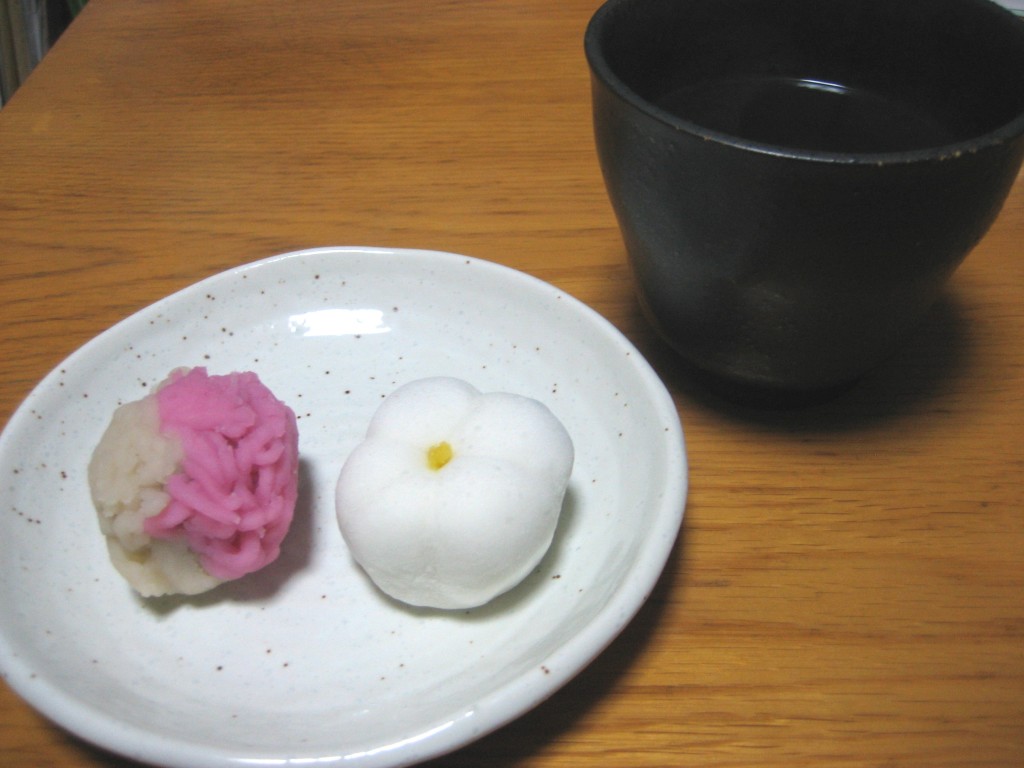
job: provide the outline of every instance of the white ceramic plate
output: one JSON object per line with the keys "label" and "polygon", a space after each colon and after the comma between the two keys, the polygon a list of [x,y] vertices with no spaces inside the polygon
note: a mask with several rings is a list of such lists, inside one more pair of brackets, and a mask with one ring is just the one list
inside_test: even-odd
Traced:
{"label": "white ceramic plate", "polygon": [[[137,313],[85,345],[45,378],[11,419],[0,439],[3,507],[0,511],[0,667],[9,686],[54,721],[97,745],[145,762],[189,768],[253,765],[406,766],[454,750],[524,713],[568,682],[618,634],[650,594],[677,536],[685,503],[687,470],[681,427],[672,401],[657,376],[626,339],[599,315],[551,285],[495,264],[441,252],[331,247],[286,254],[214,276]],[[432,375],[458,376],[485,390],[516,391],[547,403],[575,439],[577,458],[556,540],[538,570],[516,589],[481,609],[456,613],[410,609],[381,596],[350,559],[335,523],[332,492],[338,471],[383,397],[405,381]],[[280,559],[269,568],[197,598],[136,598],[111,566],[91,507],[85,471],[89,457],[117,404],[142,397],[174,367],[204,365],[213,373],[253,369],[299,416],[303,493]]]}

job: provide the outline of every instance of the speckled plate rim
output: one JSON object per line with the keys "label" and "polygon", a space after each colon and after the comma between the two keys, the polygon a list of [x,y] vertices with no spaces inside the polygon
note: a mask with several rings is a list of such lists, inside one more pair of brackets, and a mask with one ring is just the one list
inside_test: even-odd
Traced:
{"label": "speckled plate rim", "polygon": [[470,257],[437,251],[357,247],[314,248],[278,255],[217,274],[167,297],[125,319],[70,355],[34,389],[9,420],[0,439],[0,467],[7,476],[19,444],[16,438],[37,415],[36,409],[45,394],[52,397],[59,373],[84,365],[111,337],[136,338],[167,308],[221,288],[224,284],[260,270],[284,268],[311,259],[373,256],[377,259],[414,259],[426,269],[450,270],[455,264],[467,265],[541,301],[555,301],[588,331],[619,352],[647,402],[664,424],[651,438],[651,451],[660,454],[667,468],[651,525],[634,560],[599,612],[543,659],[543,674],[524,674],[495,688],[459,713],[448,713],[432,727],[408,733],[406,737],[352,754],[340,743],[335,755],[295,756],[287,752],[262,756],[244,755],[164,736],[157,726],[149,730],[114,722],[87,703],[66,694],[58,681],[47,680],[44,672],[27,667],[12,649],[6,626],[0,626],[0,672],[8,685],[39,711],[64,728],[101,747],[140,761],[172,766],[308,765],[329,766],[352,765],[377,767],[410,765],[453,751],[514,720],[556,692],[583,669],[621,632],[648,598],[663,569],[677,537],[682,522],[687,494],[687,463],[683,433],[672,398],[646,360],[614,326],[594,310],[551,285],[519,271]]}

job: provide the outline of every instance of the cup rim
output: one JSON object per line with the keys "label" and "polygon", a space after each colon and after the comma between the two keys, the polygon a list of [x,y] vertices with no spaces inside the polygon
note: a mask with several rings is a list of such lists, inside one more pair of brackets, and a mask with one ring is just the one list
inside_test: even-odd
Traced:
{"label": "cup rim", "polygon": [[[1011,120],[992,130],[961,141],[919,149],[885,152],[845,152],[803,149],[756,141],[706,127],[663,109],[639,94],[614,72],[605,57],[599,39],[611,16],[620,8],[644,0],[606,0],[593,14],[584,32],[584,52],[592,75],[600,80],[610,92],[636,109],[672,129],[709,141],[747,151],[783,158],[836,164],[869,165],[877,166],[953,159],[1007,143],[1024,135],[1024,109]],[[1021,25],[1024,35],[1024,19],[993,0],[965,0],[970,3],[986,6],[991,13],[1004,14],[1011,21]]]}

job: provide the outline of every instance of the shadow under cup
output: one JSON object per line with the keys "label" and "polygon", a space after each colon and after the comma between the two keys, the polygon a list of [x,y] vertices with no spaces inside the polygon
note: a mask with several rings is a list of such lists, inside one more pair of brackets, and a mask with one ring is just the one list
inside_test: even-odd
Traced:
{"label": "shadow under cup", "polygon": [[594,129],[601,167],[634,272],[640,301],[653,325],[689,364],[730,388],[795,395],[819,393],[851,383],[892,353],[939,295],[946,280],[993,223],[1019,171],[1024,150],[1024,21],[988,0],[611,0],[598,10],[585,33],[585,50],[591,69]]}

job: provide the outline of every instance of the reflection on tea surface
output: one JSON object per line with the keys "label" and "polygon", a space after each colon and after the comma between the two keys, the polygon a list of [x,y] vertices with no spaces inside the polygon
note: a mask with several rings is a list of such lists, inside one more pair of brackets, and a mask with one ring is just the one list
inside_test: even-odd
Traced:
{"label": "reflection on tea surface", "polygon": [[818,80],[759,75],[748,77],[710,81],[676,90],[658,100],[658,107],[703,127],[743,139],[792,149],[850,153],[896,152],[940,146],[957,140],[955,133],[934,117],[904,102],[870,91]]}

